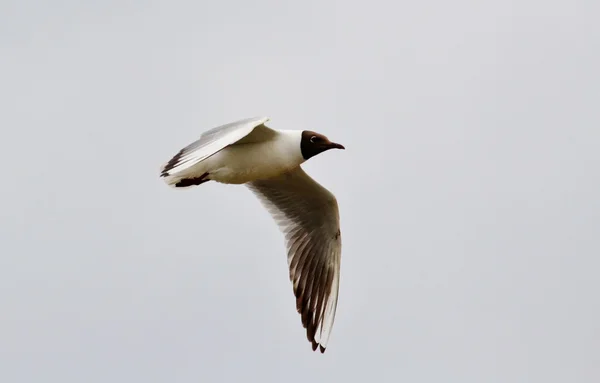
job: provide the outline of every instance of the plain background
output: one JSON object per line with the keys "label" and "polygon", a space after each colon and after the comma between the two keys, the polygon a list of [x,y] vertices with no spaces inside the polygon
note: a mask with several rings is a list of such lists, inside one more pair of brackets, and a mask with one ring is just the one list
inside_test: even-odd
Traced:
{"label": "plain background", "polygon": [[[295,1],[0,1],[0,161],[2,165],[0,239],[0,382],[461,382],[600,382],[600,243],[600,106],[600,7],[597,1]],[[332,151],[310,160],[304,168],[337,196],[341,209],[343,248],[341,288],[336,321],[326,354],[312,353],[295,306],[281,233],[253,195],[244,187],[207,184],[188,192],[170,189],[158,177],[159,166],[206,129],[256,114],[270,116],[272,128],[316,130],[345,145],[347,151]]]}

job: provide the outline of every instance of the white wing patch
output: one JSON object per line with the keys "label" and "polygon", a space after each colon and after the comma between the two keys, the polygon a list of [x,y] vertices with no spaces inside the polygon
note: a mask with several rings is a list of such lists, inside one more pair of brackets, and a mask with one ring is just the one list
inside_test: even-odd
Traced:
{"label": "white wing patch", "polygon": [[267,117],[256,117],[241,120],[217,127],[204,132],[197,141],[193,142],[182,149],[165,164],[161,168],[161,177],[176,177],[187,169],[193,166],[218,152],[229,145],[233,144],[242,139],[252,132],[256,128],[271,120]]}

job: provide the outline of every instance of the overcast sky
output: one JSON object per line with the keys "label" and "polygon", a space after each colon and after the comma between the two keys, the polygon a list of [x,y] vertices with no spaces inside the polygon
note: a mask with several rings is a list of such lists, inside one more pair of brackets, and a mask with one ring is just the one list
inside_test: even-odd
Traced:
{"label": "overcast sky", "polygon": [[[149,1],[1,0],[0,5],[0,160],[3,166],[0,211],[0,381],[5,382],[432,382],[600,382],[600,51],[599,2],[590,0],[435,1]],[[316,130],[345,145],[347,151],[331,151],[310,160],[304,169],[339,198],[343,244],[340,294],[336,320],[326,354],[313,353],[297,313],[287,267],[283,235],[255,197],[244,187],[209,183],[185,192],[168,188],[158,176],[160,166],[180,149],[214,126],[256,115],[270,116],[272,128]]]}

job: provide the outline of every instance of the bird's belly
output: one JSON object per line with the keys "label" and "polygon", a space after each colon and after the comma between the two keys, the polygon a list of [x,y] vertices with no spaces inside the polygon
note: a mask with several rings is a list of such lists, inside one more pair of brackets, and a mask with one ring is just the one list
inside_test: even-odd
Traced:
{"label": "bird's belly", "polygon": [[263,144],[247,144],[230,146],[210,157],[209,178],[217,182],[229,184],[241,184],[253,181],[259,179],[264,179],[276,176],[299,165],[298,161],[287,158],[284,153],[280,153],[271,146]]}

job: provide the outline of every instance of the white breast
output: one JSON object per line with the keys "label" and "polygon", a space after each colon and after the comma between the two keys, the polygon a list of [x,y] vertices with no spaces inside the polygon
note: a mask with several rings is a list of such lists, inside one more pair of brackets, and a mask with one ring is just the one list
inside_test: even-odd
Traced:
{"label": "white breast", "polygon": [[305,161],[300,151],[301,131],[278,131],[278,135],[272,140],[256,143],[229,146],[206,160],[206,170],[210,173],[209,178],[217,182],[232,184],[241,184],[259,179],[264,179],[273,177],[296,167]]}

